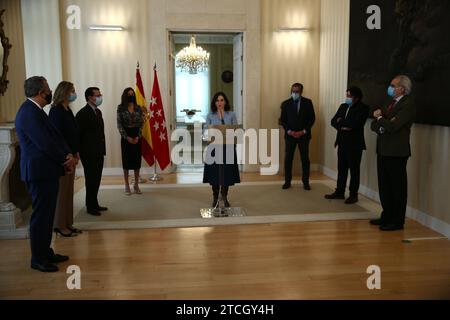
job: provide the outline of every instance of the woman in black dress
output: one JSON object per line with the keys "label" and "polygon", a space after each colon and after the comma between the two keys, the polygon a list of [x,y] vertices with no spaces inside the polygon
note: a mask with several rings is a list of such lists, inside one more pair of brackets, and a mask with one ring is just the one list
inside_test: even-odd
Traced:
{"label": "woman in black dress", "polygon": [[[205,163],[204,168],[204,173],[203,182],[208,183],[212,186],[213,196],[213,202],[212,207],[217,206],[219,191],[221,194],[226,208],[227,207],[231,207],[227,199],[229,187],[240,182],[239,168],[237,162],[236,145],[231,145],[223,144],[223,164],[214,163],[210,164]],[[231,107],[227,96],[222,92],[217,92],[213,98],[211,104],[211,111],[207,116],[205,126],[212,125],[237,125],[237,118],[235,113],[231,111]],[[234,153],[233,163],[226,163],[227,153]],[[215,150],[210,149],[212,157],[215,157]],[[214,144],[210,144],[207,148],[214,148]]]}
{"label": "woman in black dress", "polygon": [[121,99],[121,103],[118,107],[117,112],[117,124],[121,137],[121,141],[122,161],[124,173],[125,191],[125,195],[131,195],[131,192],[129,182],[129,170],[134,170],[134,191],[137,195],[142,193],[138,184],[141,165],[141,144],[142,130],[144,122],[144,116],[141,107],[137,105],[136,100],[135,91],[131,88],[126,88],[123,92]]}

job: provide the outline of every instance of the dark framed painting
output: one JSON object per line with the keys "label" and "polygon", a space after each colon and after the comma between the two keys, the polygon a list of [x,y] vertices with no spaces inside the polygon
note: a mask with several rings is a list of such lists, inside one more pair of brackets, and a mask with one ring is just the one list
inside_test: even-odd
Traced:
{"label": "dark framed painting", "polygon": [[418,110],[416,119],[417,123],[446,126],[450,126],[450,1],[446,0],[351,0],[350,15],[349,85],[355,85],[361,87],[365,96],[364,101],[374,107],[384,103],[388,100],[387,89],[392,78],[400,74],[405,74],[413,80],[413,97]]}

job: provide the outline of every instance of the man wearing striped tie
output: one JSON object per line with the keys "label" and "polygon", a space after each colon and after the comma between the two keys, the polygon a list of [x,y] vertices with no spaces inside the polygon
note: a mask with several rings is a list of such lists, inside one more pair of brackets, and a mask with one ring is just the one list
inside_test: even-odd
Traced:
{"label": "man wearing striped tie", "polygon": [[372,220],[370,224],[380,226],[380,230],[385,231],[389,231],[402,230],[404,226],[407,202],[407,172],[406,168],[408,159],[411,155],[410,140],[411,128],[414,122],[416,113],[416,107],[413,100],[410,95],[412,90],[412,82],[407,76],[399,75],[392,80],[388,90],[388,94],[392,99],[386,106],[376,109],[373,114],[375,119],[372,123],[371,128],[377,135],[377,150],[378,182],[380,199],[383,210],[380,219]]}

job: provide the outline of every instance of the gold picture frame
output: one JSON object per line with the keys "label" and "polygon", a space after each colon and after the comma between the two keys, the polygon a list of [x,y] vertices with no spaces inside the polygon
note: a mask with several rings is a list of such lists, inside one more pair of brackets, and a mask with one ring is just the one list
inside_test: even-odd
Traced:
{"label": "gold picture frame", "polygon": [[4,24],[2,20],[2,17],[6,9],[0,10],[0,38],[1,44],[0,53],[1,53],[0,57],[3,56],[0,60],[1,65],[0,74],[0,94],[3,95],[5,94],[9,81],[7,80],[8,66],[7,62],[12,46],[9,41],[9,38],[5,36],[4,28]]}

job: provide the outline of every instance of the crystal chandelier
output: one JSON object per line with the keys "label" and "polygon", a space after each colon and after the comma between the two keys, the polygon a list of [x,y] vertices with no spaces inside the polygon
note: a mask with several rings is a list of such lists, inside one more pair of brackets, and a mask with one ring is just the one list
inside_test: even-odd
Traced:
{"label": "crystal chandelier", "polygon": [[195,35],[192,35],[189,47],[186,47],[179,52],[176,56],[176,67],[181,69],[183,71],[188,72],[191,74],[197,74],[197,73],[205,70],[209,64],[210,53],[206,52],[202,47],[196,45]]}

